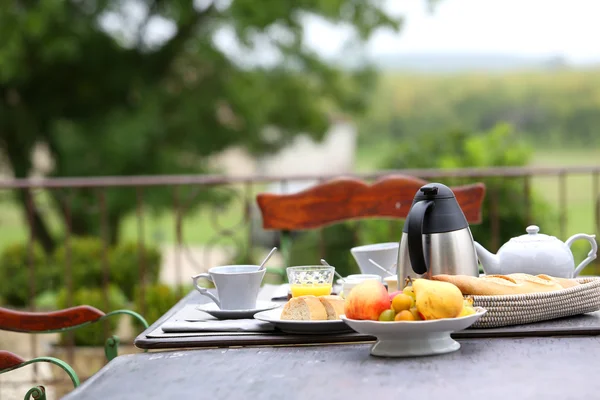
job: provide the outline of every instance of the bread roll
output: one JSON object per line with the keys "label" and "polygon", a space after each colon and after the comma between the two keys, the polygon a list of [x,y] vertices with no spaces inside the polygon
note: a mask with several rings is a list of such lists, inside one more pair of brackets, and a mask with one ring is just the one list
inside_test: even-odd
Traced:
{"label": "bread roll", "polygon": [[325,296],[319,296],[318,298],[321,302],[325,308],[327,315],[327,320],[339,320],[341,314],[344,314],[344,299],[339,296],[331,295]]}
{"label": "bread roll", "polygon": [[283,320],[327,320],[328,316],[325,307],[319,299],[315,296],[301,296],[292,298],[285,304],[280,317]]}
{"label": "bread roll", "polygon": [[437,275],[432,277],[433,280],[449,282],[458,287],[464,295],[504,295],[534,293],[554,291],[564,289],[561,285],[556,282],[529,275],[522,274],[513,274],[517,276],[503,275],[488,275],[480,277],[476,277],[461,275]]}

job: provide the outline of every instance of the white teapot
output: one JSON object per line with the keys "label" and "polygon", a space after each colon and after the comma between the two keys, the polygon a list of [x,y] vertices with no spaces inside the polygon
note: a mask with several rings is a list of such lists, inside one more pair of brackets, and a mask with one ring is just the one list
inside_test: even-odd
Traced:
{"label": "white teapot", "polygon": [[[564,242],[553,236],[539,233],[539,226],[532,225],[526,228],[527,234],[516,237],[511,239],[501,247],[496,255],[491,253],[475,241],[476,252],[486,274],[499,274],[504,275],[514,273],[525,273],[533,275],[544,274],[555,277],[574,278],[582,271],[585,266],[595,259],[598,248],[595,239],[595,235],[579,234],[573,235]],[[587,257],[575,269],[575,261],[570,247],[577,239],[584,239],[590,242],[592,248]]]}

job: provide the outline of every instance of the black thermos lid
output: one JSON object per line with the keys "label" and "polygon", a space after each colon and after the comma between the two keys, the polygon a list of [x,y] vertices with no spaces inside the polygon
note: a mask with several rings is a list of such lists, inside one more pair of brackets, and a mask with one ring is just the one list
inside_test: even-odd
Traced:
{"label": "black thermos lid", "polygon": [[[421,187],[417,192],[411,206],[411,211],[415,203],[422,201],[432,201],[433,203],[427,210],[423,223],[423,234],[440,233],[454,231],[468,227],[468,223],[456,199],[454,194],[450,188],[440,183],[430,183]],[[410,216],[410,210],[402,232],[408,232],[408,220]]]}

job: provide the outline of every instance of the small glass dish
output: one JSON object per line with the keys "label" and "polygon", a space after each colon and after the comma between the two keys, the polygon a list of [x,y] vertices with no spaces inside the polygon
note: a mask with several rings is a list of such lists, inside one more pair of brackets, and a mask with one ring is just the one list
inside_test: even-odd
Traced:
{"label": "small glass dish", "polygon": [[297,297],[307,295],[322,296],[331,294],[335,268],[331,266],[294,266],[286,269],[292,297]]}

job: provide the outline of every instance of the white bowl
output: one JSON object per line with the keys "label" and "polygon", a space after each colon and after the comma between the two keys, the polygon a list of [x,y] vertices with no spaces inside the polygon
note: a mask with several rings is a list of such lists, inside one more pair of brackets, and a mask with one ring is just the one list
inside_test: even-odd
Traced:
{"label": "white bowl", "polygon": [[399,243],[397,242],[385,242],[354,247],[350,250],[359,267],[362,274],[375,274],[380,276],[383,278],[389,275],[372,264],[368,259],[371,259],[381,266],[387,269],[391,272],[394,272],[393,265],[397,262]]}
{"label": "white bowl", "polygon": [[371,279],[373,279],[377,280],[381,282],[382,281],[382,277],[380,275],[376,274],[351,274],[344,278],[345,281],[361,281]]}
{"label": "white bowl", "polygon": [[381,276],[373,274],[352,274],[354,275],[349,275],[343,280],[342,285],[342,292],[344,297],[346,298],[354,287],[360,283],[367,280],[375,280],[379,282],[383,282]]}
{"label": "white bowl", "polygon": [[460,343],[451,338],[450,334],[454,332],[464,330],[473,324],[488,311],[480,307],[475,307],[476,313],[465,317],[423,321],[398,321],[382,322],[378,321],[349,319],[342,315],[341,319],[357,333],[376,337],[378,341],[370,348],[370,353],[375,356],[390,357],[409,357],[442,354],[457,351],[460,347]]}
{"label": "white bowl", "polygon": [[384,278],[384,280],[387,285],[388,289],[388,293],[392,293],[396,291],[401,290],[398,285],[398,280],[396,275],[392,276],[389,276]]}

